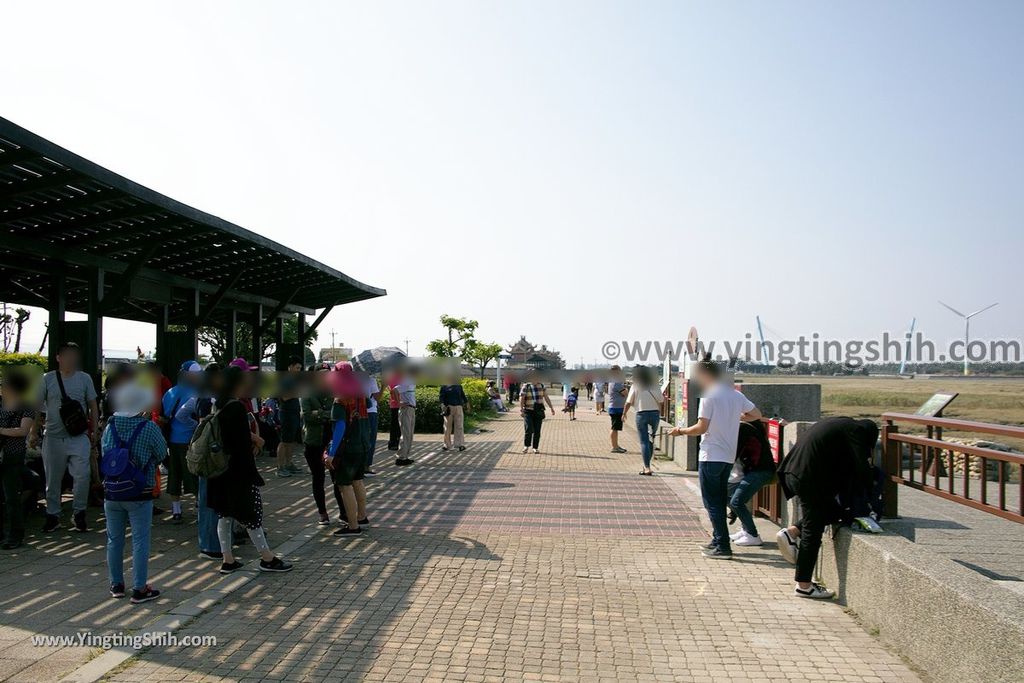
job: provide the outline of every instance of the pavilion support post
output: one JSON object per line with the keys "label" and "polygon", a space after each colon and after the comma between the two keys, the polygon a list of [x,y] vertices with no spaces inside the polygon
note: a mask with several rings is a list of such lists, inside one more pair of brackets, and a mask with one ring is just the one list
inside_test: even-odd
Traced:
{"label": "pavilion support post", "polygon": [[261,362],[263,351],[262,333],[263,327],[263,308],[261,304],[254,304],[251,323],[252,329],[252,343],[250,363],[259,366]]}
{"label": "pavilion support post", "polygon": [[280,372],[287,369],[287,360],[289,356],[288,347],[284,342],[284,319],[279,316],[274,320],[275,328],[274,338],[275,342],[274,361],[275,369]]}
{"label": "pavilion support post", "polygon": [[233,308],[227,313],[224,332],[225,336],[225,349],[226,361],[229,362],[238,356],[237,341],[237,311]]}
{"label": "pavilion support post", "polygon": [[160,367],[163,368],[165,375],[168,371],[168,347],[167,330],[170,315],[169,306],[163,305],[157,309],[156,338],[156,347],[155,358]]}
{"label": "pavilion support post", "polygon": [[303,368],[307,367],[306,356],[307,341],[309,333],[307,329],[305,315],[302,313],[297,313],[296,327],[297,335],[298,356],[302,359]]}
{"label": "pavilion support post", "polygon": [[97,391],[102,387],[103,356],[102,350],[103,328],[104,273],[103,269],[97,268],[90,272],[88,278],[88,289],[86,331],[83,353],[83,370],[92,377]]}
{"label": "pavilion support post", "polygon": [[188,292],[188,312],[186,320],[186,329],[189,339],[192,357],[196,358],[198,354],[198,326],[200,319],[200,291],[197,289],[193,289]]}
{"label": "pavilion support post", "polygon": [[53,274],[51,284],[52,289],[51,302],[48,310],[49,314],[48,329],[48,362],[51,369],[56,369],[56,356],[58,348],[64,340],[64,332],[63,327],[66,309],[66,277],[62,269]]}

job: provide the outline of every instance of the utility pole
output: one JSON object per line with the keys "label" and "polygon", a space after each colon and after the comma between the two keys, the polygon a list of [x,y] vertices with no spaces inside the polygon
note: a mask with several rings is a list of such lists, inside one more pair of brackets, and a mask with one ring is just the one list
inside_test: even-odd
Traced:
{"label": "utility pole", "polygon": [[403,340],[405,344],[405,354],[408,358],[409,354],[409,344],[410,340],[407,338]]}

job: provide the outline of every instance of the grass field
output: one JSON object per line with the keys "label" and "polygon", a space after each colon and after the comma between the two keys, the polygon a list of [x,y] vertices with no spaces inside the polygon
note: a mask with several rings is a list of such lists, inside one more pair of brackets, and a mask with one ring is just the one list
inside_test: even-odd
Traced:
{"label": "grass field", "polygon": [[[824,416],[841,415],[879,419],[883,412],[901,412],[912,413],[932,395],[938,392],[959,392],[958,396],[944,413],[943,417],[1019,426],[1024,426],[1024,378],[940,378],[900,379],[889,377],[823,377],[809,376],[793,377],[742,375],[743,383],[809,383],[820,384],[822,388],[822,411]],[[1024,445],[1003,440],[1019,449]]]}

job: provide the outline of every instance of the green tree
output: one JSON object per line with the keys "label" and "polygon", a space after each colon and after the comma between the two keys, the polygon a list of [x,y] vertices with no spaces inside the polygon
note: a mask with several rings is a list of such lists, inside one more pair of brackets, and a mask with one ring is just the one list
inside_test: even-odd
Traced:
{"label": "green tree", "polygon": [[[231,361],[227,356],[227,336],[224,329],[218,326],[205,326],[199,328],[198,333],[199,342],[210,349],[212,358],[219,363],[223,365]],[[237,353],[242,356],[247,358],[250,362],[267,360],[272,358],[275,345],[270,335],[263,335],[262,353],[259,359],[248,359],[252,345],[252,326],[241,322],[236,327],[235,341]],[[297,318],[293,317],[284,318],[283,329],[284,343],[297,343],[298,338],[297,323]],[[304,359],[306,366],[315,361],[315,356],[309,348],[318,337],[317,330],[312,330],[307,338]]]}
{"label": "green tree", "polygon": [[462,359],[479,369],[480,378],[483,378],[488,364],[495,359],[503,350],[502,345],[497,343],[487,343],[479,341],[475,339],[470,339],[464,344]]}
{"label": "green tree", "polygon": [[440,317],[441,325],[446,328],[447,337],[430,341],[427,345],[426,349],[431,356],[445,358],[451,358],[464,355],[466,343],[474,338],[475,333],[479,325],[477,321],[464,318],[458,318],[445,314]]}

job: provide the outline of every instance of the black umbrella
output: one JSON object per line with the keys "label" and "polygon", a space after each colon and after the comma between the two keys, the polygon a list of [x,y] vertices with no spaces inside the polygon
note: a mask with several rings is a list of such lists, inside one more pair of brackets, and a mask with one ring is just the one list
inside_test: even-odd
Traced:
{"label": "black umbrella", "polygon": [[379,374],[386,368],[392,366],[398,361],[405,358],[405,354],[401,350],[396,347],[376,347],[376,348],[365,350],[356,355],[352,360],[354,369],[373,375]]}

